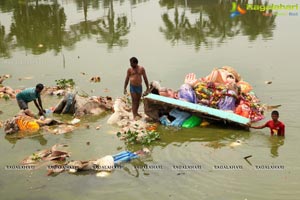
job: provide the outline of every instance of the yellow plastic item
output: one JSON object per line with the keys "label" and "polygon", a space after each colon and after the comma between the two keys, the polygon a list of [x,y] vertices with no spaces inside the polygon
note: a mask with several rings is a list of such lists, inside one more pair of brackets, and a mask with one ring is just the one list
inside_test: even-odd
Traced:
{"label": "yellow plastic item", "polygon": [[201,127],[205,127],[209,125],[210,125],[210,123],[206,121],[203,121],[200,125]]}
{"label": "yellow plastic item", "polygon": [[26,131],[33,132],[38,131],[40,127],[38,123],[36,121],[29,117],[23,116],[21,117],[19,117],[16,121],[16,122],[18,126],[21,131]]}

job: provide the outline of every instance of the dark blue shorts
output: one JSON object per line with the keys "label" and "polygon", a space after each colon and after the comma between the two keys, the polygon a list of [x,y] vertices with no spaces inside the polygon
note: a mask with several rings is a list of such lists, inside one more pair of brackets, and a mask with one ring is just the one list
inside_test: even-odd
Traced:
{"label": "dark blue shorts", "polygon": [[142,94],[142,85],[138,86],[130,85],[130,93],[135,93]]}
{"label": "dark blue shorts", "polygon": [[17,102],[19,106],[19,107],[21,110],[25,110],[28,109],[28,103],[21,99],[19,101],[17,98]]}

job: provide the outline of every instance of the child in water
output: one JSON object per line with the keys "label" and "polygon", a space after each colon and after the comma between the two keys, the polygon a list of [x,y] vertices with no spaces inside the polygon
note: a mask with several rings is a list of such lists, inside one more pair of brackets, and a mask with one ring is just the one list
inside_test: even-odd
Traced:
{"label": "child in water", "polygon": [[270,120],[263,125],[259,126],[250,126],[250,128],[259,129],[266,128],[264,127],[269,127],[271,132],[271,135],[281,136],[285,136],[285,124],[278,120],[279,116],[279,112],[275,110],[274,112],[273,110],[271,114],[272,120]]}

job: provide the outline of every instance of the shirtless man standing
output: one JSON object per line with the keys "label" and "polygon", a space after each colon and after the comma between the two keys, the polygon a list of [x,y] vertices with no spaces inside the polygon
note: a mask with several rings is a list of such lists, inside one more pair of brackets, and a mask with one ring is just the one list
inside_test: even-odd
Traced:
{"label": "shirtless man standing", "polygon": [[132,108],[133,118],[137,120],[137,117],[141,117],[142,116],[138,114],[138,110],[140,101],[142,94],[142,77],[143,77],[146,87],[146,92],[148,91],[149,87],[148,79],[144,67],[138,65],[138,60],[136,57],[132,57],[131,59],[130,57],[130,62],[131,68],[127,69],[127,74],[124,85],[124,94],[127,94],[127,87],[130,80],[130,92],[132,100]]}

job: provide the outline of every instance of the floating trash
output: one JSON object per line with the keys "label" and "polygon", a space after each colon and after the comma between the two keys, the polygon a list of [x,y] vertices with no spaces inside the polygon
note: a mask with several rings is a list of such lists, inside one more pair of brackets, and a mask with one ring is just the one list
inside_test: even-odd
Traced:
{"label": "floating trash", "polygon": [[240,146],[242,144],[241,140],[237,140],[237,141],[230,143],[229,146],[232,147]]}
{"label": "floating trash", "polygon": [[76,118],[75,118],[69,123],[73,125],[74,125],[80,122],[80,119]]}
{"label": "floating trash", "polygon": [[203,121],[200,125],[201,127],[205,127],[210,125],[210,123],[206,121]]}
{"label": "floating trash", "polygon": [[272,81],[265,81],[265,84],[272,84]]}
{"label": "floating trash", "polygon": [[101,80],[102,79],[98,76],[94,76],[96,77],[92,77],[90,80],[90,82],[100,82]]}
{"label": "floating trash", "polygon": [[24,80],[32,80],[34,78],[32,76],[28,76],[26,77],[18,78],[19,81]]}
{"label": "floating trash", "polygon": [[248,164],[252,166],[252,163],[247,159],[252,157],[252,155],[247,155],[249,156],[245,156],[244,158],[247,162]]}
{"label": "floating trash", "polygon": [[106,171],[103,171],[99,172],[95,175],[98,177],[106,177],[110,175],[111,173]]}

